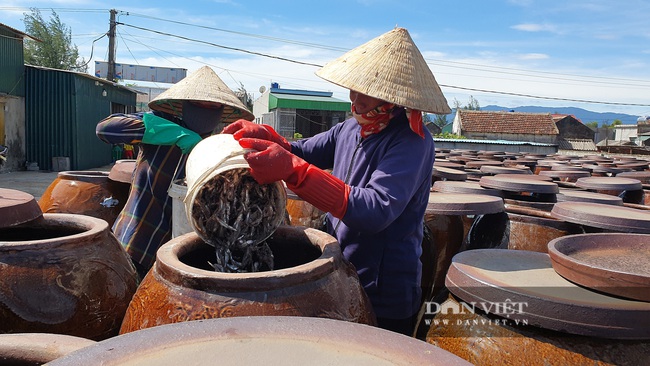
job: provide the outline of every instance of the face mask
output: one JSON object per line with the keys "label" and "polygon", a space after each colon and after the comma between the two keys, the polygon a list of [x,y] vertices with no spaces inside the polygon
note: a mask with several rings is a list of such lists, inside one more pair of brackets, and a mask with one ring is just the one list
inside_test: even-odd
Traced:
{"label": "face mask", "polygon": [[205,108],[197,106],[188,101],[183,101],[183,105],[182,118],[184,127],[189,129],[201,135],[203,135],[218,129],[222,124],[220,123],[223,110],[223,106],[218,109]]}

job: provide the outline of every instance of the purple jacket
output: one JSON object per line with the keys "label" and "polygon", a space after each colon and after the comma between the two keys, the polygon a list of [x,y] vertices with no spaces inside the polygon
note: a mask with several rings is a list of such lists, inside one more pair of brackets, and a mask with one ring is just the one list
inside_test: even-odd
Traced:
{"label": "purple jacket", "polygon": [[423,219],[430,191],[433,165],[435,157],[434,141],[426,128],[424,140],[410,129],[406,117],[404,112],[393,118],[386,130],[362,140],[360,136],[360,127],[353,117],[311,138],[292,142],[292,153],[323,169],[332,169],[332,174],[345,182],[351,187],[347,211],[342,221],[328,215],[328,232],[337,238],[342,247],[344,255],[356,268],[361,282],[372,303],[376,315],[383,318],[402,319],[414,315],[420,306],[421,294],[420,286],[422,267],[420,260],[423,231]]}

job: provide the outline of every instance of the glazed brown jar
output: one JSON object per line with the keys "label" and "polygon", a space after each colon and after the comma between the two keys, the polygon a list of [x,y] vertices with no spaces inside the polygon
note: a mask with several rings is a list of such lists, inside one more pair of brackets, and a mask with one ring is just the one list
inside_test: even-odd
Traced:
{"label": "glazed brown jar", "polygon": [[101,171],[65,171],[59,173],[40,198],[38,203],[44,213],[67,213],[87,215],[105,220],[112,226],[127,200],[130,187],[130,183],[109,179],[109,172]]}
{"label": "glazed brown jar", "polygon": [[133,265],[126,252],[111,232],[106,221],[89,216],[72,214],[43,214],[41,218],[19,225],[0,228],[0,270],[2,277],[0,284],[0,333],[17,333],[34,332],[64,334],[95,340],[101,340],[117,335],[123,317],[137,286],[137,276]]}
{"label": "glazed brown jar", "polygon": [[159,325],[199,319],[247,316],[296,316],[328,318],[366,324],[375,325],[376,321],[368,298],[360,284],[355,269],[342,255],[340,247],[335,238],[328,234],[312,228],[281,225],[267,241],[274,255],[275,269],[271,271],[243,273],[226,273],[213,271],[208,261],[215,257],[214,248],[206,243],[195,233],[189,233],[172,239],[158,249],[156,262],[141,283],[129,306],[120,330],[121,334]]}

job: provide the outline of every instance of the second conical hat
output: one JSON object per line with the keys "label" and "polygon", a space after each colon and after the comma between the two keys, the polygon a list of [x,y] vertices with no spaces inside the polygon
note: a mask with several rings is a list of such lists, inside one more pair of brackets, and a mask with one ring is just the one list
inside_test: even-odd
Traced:
{"label": "second conical hat", "polygon": [[255,119],[253,115],[245,106],[237,96],[219,77],[209,66],[204,66],[187,76],[159,95],[150,101],[148,105],[150,109],[168,113],[177,116],[182,116],[182,101],[192,101],[224,105],[224,110],[222,116],[222,122],[228,123],[233,122],[238,119],[245,119],[250,120]]}
{"label": "second conical hat", "polygon": [[451,110],[433,74],[406,29],[402,28],[396,28],[362,45],[355,48],[327,64],[317,71],[316,75],[333,83],[348,89],[402,106],[417,110],[439,114],[450,114]]}

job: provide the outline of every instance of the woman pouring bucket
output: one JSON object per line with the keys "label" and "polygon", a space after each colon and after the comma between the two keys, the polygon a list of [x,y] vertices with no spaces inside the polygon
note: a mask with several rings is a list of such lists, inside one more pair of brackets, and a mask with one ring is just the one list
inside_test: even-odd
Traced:
{"label": "woman pouring bucket", "polygon": [[349,89],[353,117],[313,137],[289,142],[268,126],[240,120],[226,127],[222,132],[232,134],[242,147],[257,150],[244,155],[254,178],[261,184],[284,180],[288,188],[310,204],[327,213],[326,231],[338,239],[345,257],[355,266],[361,282],[372,303],[380,327],[408,335],[413,333],[422,295],[420,286],[422,267],[420,260],[423,231],[423,219],[429,196],[435,152],[433,139],[423,124],[422,111],[446,115],[451,111],[432,73],[406,29],[396,28],[352,50],[318,70],[316,74],[324,79]]}

